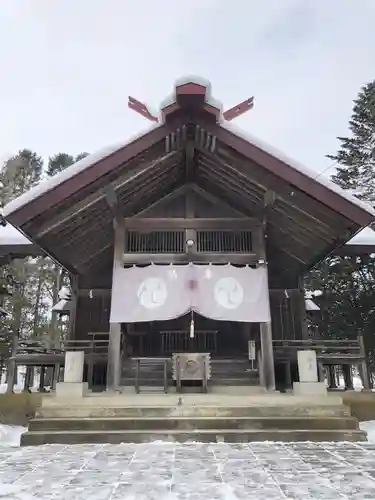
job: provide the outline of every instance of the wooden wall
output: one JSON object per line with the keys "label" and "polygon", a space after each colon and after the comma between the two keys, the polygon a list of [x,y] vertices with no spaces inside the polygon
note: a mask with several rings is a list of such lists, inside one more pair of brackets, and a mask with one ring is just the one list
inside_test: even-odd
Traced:
{"label": "wooden wall", "polygon": [[[165,217],[169,218],[178,217],[185,217],[188,203],[193,204],[194,217],[218,218],[233,217],[242,217],[237,211],[213,197],[206,197],[201,193],[183,191],[180,195],[157,203],[141,214],[142,217]],[[303,339],[303,316],[305,312],[301,302],[301,293],[298,289],[290,292],[290,296],[286,296],[282,291],[271,292],[270,297],[273,335],[273,339]],[[110,294],[91,297],[87,295],[79,296],[75,324],[75,338],[80,339],[86,338],[88,332],[104,332],[109,330]],[[89,274],[79,277],[79,286],[87,291],[91,288],[100,288],[100,282],[106,290],[111,286],[112,276],[112,266],[104,263],[104,267],[92,270]],[[272,276],[270,276],[270,286],[272,286]]]}

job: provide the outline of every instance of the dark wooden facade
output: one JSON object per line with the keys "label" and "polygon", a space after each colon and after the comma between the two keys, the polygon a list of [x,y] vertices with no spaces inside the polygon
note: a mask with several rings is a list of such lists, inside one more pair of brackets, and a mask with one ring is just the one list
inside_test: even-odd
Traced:
{"label": "dark wooden facade", "polygon": [[[339,247],[361,228],[374,220],[374,214],[309,176],[286,160],[239,134],[220,120],[220,110],[210,103],[207,86],[190,82],[176,87],[173,103],[162,109],[162,123],[143,135],[109,154],[83,160],[81,168],[73,167],[73,176],[58,175],[48,188],[5,208],[6,217],[73,275],[74,310],[71,315],[71,338],[85,340],[93,333],[109,332],[108,384],[112,387],[120,383],[121,360],[118,353],[124,348],[123,339],[128,337],[128,346],[136,355],[163,356],[181,341],[162,334],[169,331],[182,332],[188,327],[182,318],[167,325],[130,326],[109,324],[112,276],[116,266],[195,262],[202,263],[246,265],[266,265],[268,269],[272,323],[257,325],[226,325],[202,319],[201,332],[206,332],[207,349],[217,349],[217,356],[247,357],[247,339],[256,340],[263,369],[264,384],[271,389],[275,385],[273,341],[308,339],[308,333],[302,277],[314,264]],[[228,340],[231,336],[237,339],[231,347]]]}

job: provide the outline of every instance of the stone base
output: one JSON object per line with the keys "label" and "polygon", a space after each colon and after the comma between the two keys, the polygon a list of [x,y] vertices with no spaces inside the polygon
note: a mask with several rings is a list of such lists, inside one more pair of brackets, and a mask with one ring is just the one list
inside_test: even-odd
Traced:
{"label": "stone base", "polygon": [[327,396],[327,390],[326,386],[324,382],[293,382],[293,394],[297,396],[309,396],[307,395],[316,396]]}
{"label": "stone base", "polygon": [[56,397],[61,398],[80,398],[84,396],[88,393],[88,383],[86,382],[81,383],[75,382],[61,382],[56,384]]}

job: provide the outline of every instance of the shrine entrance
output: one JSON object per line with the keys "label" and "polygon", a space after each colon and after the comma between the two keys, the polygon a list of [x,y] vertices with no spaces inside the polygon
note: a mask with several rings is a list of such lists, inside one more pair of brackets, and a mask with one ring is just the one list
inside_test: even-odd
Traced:
{"label": "shrine entrance", "polygon": [[128,355],[142,357],[170,356],[174,353],[189,352],[209,352],[212,358],[248,358],[248,341],[259,341],[259,325],[229,321],[215,321],[194,313],[194,332],[190,331],[191,321],[191,313],[173,320],[144,323],[128,324],[123,326],[123,335]]}

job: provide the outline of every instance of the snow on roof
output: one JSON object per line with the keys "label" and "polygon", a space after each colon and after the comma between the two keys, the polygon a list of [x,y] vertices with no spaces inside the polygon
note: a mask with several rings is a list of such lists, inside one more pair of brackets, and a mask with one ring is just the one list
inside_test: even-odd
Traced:
{"label": "snow on roof", "polygon": [[31,242],[22,234],[14,227],[8,223],[6,226],[0,226],[0,245],[22,245],[31,244]]}
{"label": "snow on roof", "polygon": [[249,133],[231,123],[222,121],[221,127],[251,143],[260,149],[285,163],[306,176],[328,188],[328,189],[346,199],[350,202],[356,205],[362,209],[375,216],[375,209],[370,204],[358,199],[351,190],[345,190],[327,178],[319,175],[320,174],[310,168],[309,168],[297,161],[292,159],[285,154]]}
{"label": "snow on roof", "polygon": [[[164,108],[176,102],[176,88],[183,85],[190,83],[196,84],[206,88],[206,97],[205,102],[211,106],[218,109],[220,111],[220,115],[222,118],[223,108],[223,102],[217,99],[212,96],[211,83],[209,80],[203,78],[196,75],[187,75],[176,80],[174,86],[173,92],[171,94],[161,101],[159,108],[160,112]],[[160,119],[162,118],[160,115]]]}
{"label": "snow on roof", "polygon": [[[228,131],[241,137],[252,144],[289,165],[296,170],[325,186],[332,191],[340,195],[369,213],[375,216],[375,210],[368,204],[361,201],[357,198],[349,191],[343,189],[328,179],[322,177],[318,177],[317,172],[310,169],[292,159],[255,137],[230,123],[226,122],[222,117],[223,106],[221,102],[213,98],[211,94],[211,82],[197,76],[190,75],[178,79],[175,83],[174,91],[168,98],[163,100],[158,110],[176,101],[176,87],[189,83],[194,83],[206,87],[206,102],[211,105],[220,110],[221,119],[220,122],[221,126]],[[64,182],[125,146],[133,142],[143,135],[160,126],[160,123],[152,126],[126,141],[120,143],[103,149],[96,153],[89,155],[63,171],[44,181],[11,202],[4,207],[4,216],[8,215]]]}
{"label": "snow on roof", "polygon": [[366,227],[356,234],[352,239],[347,242],[347,245],[375,245],[375,231],[370,228],[371,227]]}
{"label": "snow on roof", "polygon": [[108,146],[95,153],[89,155],[53,176],[48,178],[10,202],[4,208],[4,216],[11,214],[40,196],[75,176],[79,173],[114,153],[125,146],[135,141],[147,133],[160,126],[160,124],[154,124],[146,129],[127,140],[111,146]]}

